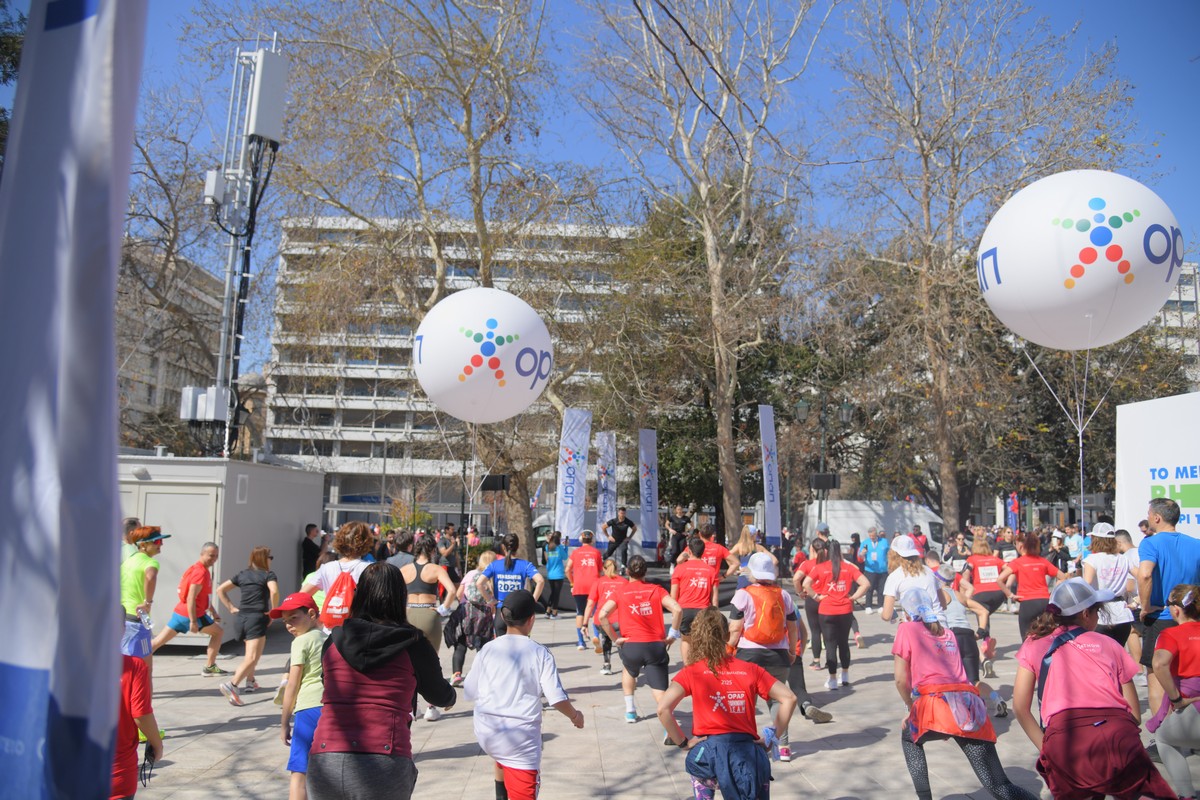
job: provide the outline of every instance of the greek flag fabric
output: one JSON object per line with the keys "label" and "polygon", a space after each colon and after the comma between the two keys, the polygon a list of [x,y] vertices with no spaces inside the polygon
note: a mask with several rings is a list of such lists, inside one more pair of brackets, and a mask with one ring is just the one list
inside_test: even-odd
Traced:
{"label": "greek flag fabric", "polygon": [[0,607],[8,611],[0,636],[0,798],[109,798],[119,683],[121,624],[117,579],[120,532],[116,474],[117,420],[114,314],[116,276],[128,184],[147,7],[145,0],[32,0],[29,13],[0,194],[0,362],[5,366],[5,388],[0,400]]}

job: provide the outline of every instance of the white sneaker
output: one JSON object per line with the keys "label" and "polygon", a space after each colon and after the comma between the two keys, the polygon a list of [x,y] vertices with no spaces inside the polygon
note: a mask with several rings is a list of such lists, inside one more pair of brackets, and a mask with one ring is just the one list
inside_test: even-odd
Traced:
{"label": "white sneaker", "polygon": [[432,706],[429,706],[424,714],[424,719],[431,722],[439,720],[442,716],[442,712],[440,708]]}
{"label": "white sneaker", "polygon": [[875,614],[876,610],[872,607],[869,607],[865,609],[865,614],[870,615]]}
{"label": "white sneaker", "polygon": [[834,676],[830,676],[824,685],[827,690],[835,690],[838,688],[838,684],[837,680]]}
{"label": "white sneaker", "polygon": [[1133,682],[1136,686],[1143,687],[1147,687],[1147,678],[1145,674],[1138,672],[1133,678]]}

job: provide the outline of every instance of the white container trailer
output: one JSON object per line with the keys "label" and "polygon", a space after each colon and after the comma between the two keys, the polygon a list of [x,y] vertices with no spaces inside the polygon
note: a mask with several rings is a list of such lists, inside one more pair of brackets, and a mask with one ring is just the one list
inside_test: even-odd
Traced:
{"label": "white container trailer", "polygon": [[[940,547],[944,544],[944,523],[941,517],[925,506],[913,502],[897,501],[869,501],[827,500],[823,503],[825,517],[823,521],[829,523],[831,536],[838,541],[848,544],[851,534],[858,533],[865,541],[868,528],[874,526],[890,535],[896,532],[910,532],[914,524],[919,524],[929,539]],[[812,540],[818,520],[818,503],[810,503],[805,510],[804,543]]]}
{"label": "white container trailer", "polygon": [[[322,523],[324,473],[265,464],[221,459],[122,455],[119,459],[118,471],[122,516],[135,516],[145,525],[157,525],[173,538],[166,540],[159,558],[160,568],[152,615],[155,632],[168,622],[178,599],[178,583],[184,571],[198,560],[202,545],[210,540],[220,547],[220,557],[213,569],[214,603],[216,586],[247,567],[252,547],[269,546],[274,557],[272,568],[278,576],[281,597],[299,589],[300,545],[306,523]],[[173,639],[173,643],[205,645],[207,636],[183,634]],[[233,625],[224,624],[227,637]],[[222,616],[228,621],[227,611],[221,608]]]}

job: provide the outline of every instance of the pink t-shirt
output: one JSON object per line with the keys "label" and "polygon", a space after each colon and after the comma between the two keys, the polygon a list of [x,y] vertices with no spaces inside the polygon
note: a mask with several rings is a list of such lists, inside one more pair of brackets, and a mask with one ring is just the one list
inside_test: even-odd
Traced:
{"label": "pink t-shirt", "polygon": [[948,629],[944,629],[942,636],[935,636],[920,622],[913,621],[899,624],[891,653],[909,662],[911,683],[913,687],[964,683],[969,683],[961,658],[955,635]]}
{"label": "pink t-shirt", "polygon": [[[1086,632],[1064,645],[1053,654],[1043,693],[1042,719],[1047,722],[1054,714],[1069,709],[1128,708],[1121,691],[1121,685],[1132,680],[1140,668],[1122,647],[1112,638],[1096,632]],[[1042,660],[1054,639],[1066,629],[1060,627],[1046,637],[1026,640],[1015,655],[1019,666],[1032,672],[1036,678],[1040,674]]]}

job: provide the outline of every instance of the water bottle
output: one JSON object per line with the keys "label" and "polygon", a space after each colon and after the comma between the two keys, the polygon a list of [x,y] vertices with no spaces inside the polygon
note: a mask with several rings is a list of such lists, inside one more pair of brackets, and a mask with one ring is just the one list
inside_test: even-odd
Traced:
{"label": "water bottle", "polygon": [[148,630],[152,630],[152,621],[149,613],[145,610],[138,609],[138,615],[143,626]]}

